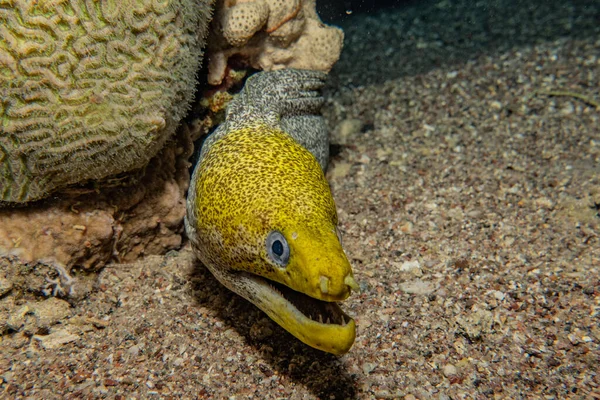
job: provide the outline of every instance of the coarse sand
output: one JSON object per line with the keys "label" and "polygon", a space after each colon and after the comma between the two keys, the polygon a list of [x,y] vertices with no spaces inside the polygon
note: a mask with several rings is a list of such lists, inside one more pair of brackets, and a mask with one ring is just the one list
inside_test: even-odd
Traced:
{"label": "coarse sand", "polygon": [[188,245],[163,257],[153,256],[133,264],[110,264],[97,277],[75,277],[92,288],[86,296],[69,302],[55,298],[20,305],[4,299],[0,307],[10,324],[26,327],[17,333],[3,332],[0,341],[0,398],[67,398],[139,399],[144,398],[339,399],[600,398],[600,36],[600,4],[596,1],[495,2],[424,2],[368,15],[352,14],[340,22],[347,35],[344,55],[332,73],[324,112],[332,129],[333,155],[328,175],[338,208],[344,245],[362,290],[341,305],[358,323],[357,340],[348,354],[340,358],[313,350],[289,335],[252,305],[221,286],[193,257]]}

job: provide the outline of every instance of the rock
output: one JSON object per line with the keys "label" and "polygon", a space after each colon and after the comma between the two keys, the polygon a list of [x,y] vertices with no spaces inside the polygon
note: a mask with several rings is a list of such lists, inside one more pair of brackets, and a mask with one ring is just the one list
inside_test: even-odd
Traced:
{"label": "rock", "polygon": [[62,330],[57,330],[47,335],[34,335],[33,339],[39,342],[42,347],[47,350],[57,348],[65,344],[70,343],[80,338],[79,336],[71,333],[64,329],[60,329]]}
{"label": "rock", "polygon": [[448,364],[443,366],[442,371],[444,375],[444,376],[448,377],[450,376],[454,376],[458,374],[458,370],[457,369],[454,365],[450,364]]}
{"label": "rock", "polygon": [[331,178],[334,179],[338,179],[343,178],[348,175],[352,167],[352,163],[343,162],[339,162],[341,163],[336,163],[332,165],[332,167],[329,172]]}
{"label": "rock", "polygon": [[38,328],[43,329],[47,329],[69,316],[71,312],[69,302],[53,297],[41,302],[31,304],[30,306],[37,321]]}
{"label": "rock", "polygon": [[405,292],[408,293],[422,295],[427,295],[433,293],[435,289],[434,285],[430,282],[419,280],[421,279],[416,279],[416,280],[405,282],[400,285],[400,289]]}
{"label": "rock", "polygon": [[371,372],[377,368],[377,364],[373,363],[365,363],[362,368],[365,375],[369,375]]}
{"label": "rock", "polygon": [[462,331],[472,340],[479,339],[483,335],[491,331],[493,326],[493,313],[484,309],[477,309],[465,318],[458,316],[456,321]]}
{"label": "rock", "polygon": [[19,332],[25,325],[26,321],[26,316],[31,310],[26,304],[13,312],[9,315],[6,321],[6,325],[8,329]]}
{"label": "rock", "polygon": [[423,276],[423,272],[421,264],[418,260],[413,260],[409,261],[406,261],[402,263],[397,262],[393,261],[391,263],[391,267],[395,268],[401,280],[406,279],[410,279],[419,278]]}
{"label": "rock", "polygon": [[340,122],[336,127],[332,135],[332,140],[340,144],[349,144],[352,140],[352,138],[360,133],[363,127],[363,122],[359,119],[345,119]]}
{"label": "rock", "polygon": [[4,296],[5,295],[11,291],[13,287],[12,281],[3,276],[0,276],[0,297]]}
{"label": "rock", "polygon": [[29,302],[10,314],[6,324],[9,329],[17,332],[22,331],[29,332],[33,334],[38,333],[48,332],[52,326],[56,324],[70,315],[70,306],[68,302],[53,297],[41,302]]}
{"label": "rock", "polygon": [[139,355],[140,351],[141,350],[139,345],[134,345],[127,350],[127,351],[131,356],[136,357]]}

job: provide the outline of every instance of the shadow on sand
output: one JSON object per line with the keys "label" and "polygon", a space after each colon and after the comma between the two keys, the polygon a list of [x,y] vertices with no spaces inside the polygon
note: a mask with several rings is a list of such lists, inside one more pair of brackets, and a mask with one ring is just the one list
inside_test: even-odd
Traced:
{"label": "shadow on sand", "polygon": [[356,380],[344,367],[337,357],[314,349],[304,344],[283,329],[252,304],[223,286],[216,279],[198,260],[190,278],[194,290],[199,294],[194,297],[198,303],[213,310],[223,323],[235,329],[245,340],[248,345],[259,351],[264,360],[269,364],[270,368],[260,368],[267,378],[276,373],[285,376],[310,390],[316,397],[324,399],[356,399]]}

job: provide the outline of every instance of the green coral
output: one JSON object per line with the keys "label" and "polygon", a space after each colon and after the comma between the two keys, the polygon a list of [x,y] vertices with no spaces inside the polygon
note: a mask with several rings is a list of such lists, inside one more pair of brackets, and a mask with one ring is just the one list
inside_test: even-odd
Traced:
{"label": "green coral", "polygon": [[0,202],[24,202],[39,199],[66,185],[91,179],[99,179],[122,172],[142,167],[155,155],[173,132],[186,111],[193,94],[213,0],[122,0],[0,0]]}

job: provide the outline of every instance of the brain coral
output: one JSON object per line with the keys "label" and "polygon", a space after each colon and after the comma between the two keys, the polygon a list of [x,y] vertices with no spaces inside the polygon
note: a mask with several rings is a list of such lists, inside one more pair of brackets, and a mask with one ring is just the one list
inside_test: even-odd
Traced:
{"label": "brain coral", "polygon": [[90,179],[98,179],[144,166],[158,151],[173,132],[187,109],[193,93],[196,73],[201,60],[205,34],[213,0],[0,0],[0,202],[26,202],[44,197],[57,188]]}

